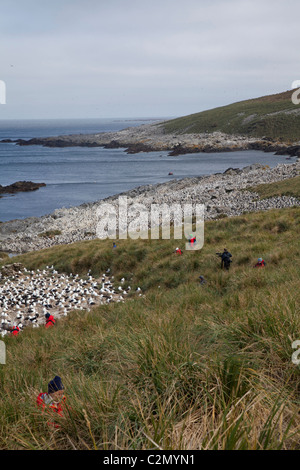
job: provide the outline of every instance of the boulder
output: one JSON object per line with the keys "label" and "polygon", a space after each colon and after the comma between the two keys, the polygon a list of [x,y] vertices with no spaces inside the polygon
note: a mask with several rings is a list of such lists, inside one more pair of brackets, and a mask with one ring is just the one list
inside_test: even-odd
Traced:
{"label": "boulder", "polygon": [[224,174],[230,175],[234,175],[242,172],[241,171],[239,168],[234,168],[230,167],[224,171]]}

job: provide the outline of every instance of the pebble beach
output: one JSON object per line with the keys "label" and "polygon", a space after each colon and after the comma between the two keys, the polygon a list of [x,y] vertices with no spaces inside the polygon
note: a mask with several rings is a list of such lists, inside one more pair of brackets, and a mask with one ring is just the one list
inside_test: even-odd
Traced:
{"label": "pebble beach", "polygon": [[[229,168],[223,173],[200,177],[186,178],[179,180],[174,179],[165,183],[141,186],[129,191],[92,203],[86,203],[76,207],[57,209],[53,213],[40,217],[32,217],[21,220],[14,220],[0,224],[0,245],[2,251],[19,254],[62,244],[66,244],[84,240],[90,240],[96,238],[97,216],[97,210],[103,202],[112,204],[117,210],[120,195],[127,197],[128,210],[132,204],[140,203],[150,210],[152,204],[166,204],[170,205],[176,203],[203,204],[205,208],[204,220],[216,219],[222,216],[233,217],[248,212],[252,212],[296,206],[300,206],[300,201],[294,197],[286,196],[274,197],[267,199],[260,199],[258,194],[251,189],[256,185],[280,181],[295,177],[300,174],[300,164],[299,160],[294,163],[280,164],[273,168],[257,164],[251,165],[242,169]],[[53,234],[47,237],[47,232]]]}

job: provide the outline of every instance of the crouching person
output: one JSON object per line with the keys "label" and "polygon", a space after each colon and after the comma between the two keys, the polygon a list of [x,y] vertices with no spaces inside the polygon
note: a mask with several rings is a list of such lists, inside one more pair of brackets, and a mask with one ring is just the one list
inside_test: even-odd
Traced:
{"label": "crouching person", "polygon": [[266,266],[266,262],[261,258],[258,258],[258,260],[256,264],[255,263],[254,267],[264,267]]}
{"label": "crouching person", "polygon": [[[64,392],[64,387],[61,379],[59,376],[55,376],[53,380],[48,383],[48,392],[40,393],[37,398],[37,405],[47,412],[53,416],[57,415],[61,418],[65,416],[66,404],[65,405],[66,398]],[[58,424],[54,422],[48,422],[48,425],[52,426],[56,428],[61,428]]]}

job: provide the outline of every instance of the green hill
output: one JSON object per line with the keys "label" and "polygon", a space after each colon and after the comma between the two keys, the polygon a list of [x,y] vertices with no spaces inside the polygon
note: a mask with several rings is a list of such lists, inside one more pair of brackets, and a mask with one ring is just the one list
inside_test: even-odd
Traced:
{"label": "green hill", "polygon": [[281,93],[248,100],[186,116],[168,121],[164,123],[164,128],[167,133],[210,133],[218,131],[228,134],[235,134],[257,137],[266,137],[277,140],[281,140],[289,142],[295,142],[300,140],[300,105],[293,104],[291,98],[294,90]]}
{"label": "green hill", "polygon": [[[205,242],[202,250],[177,256],[173,252],[175,245],[173,240],[119,240],[115,250],[111,250],[111,240],[97,240],[59,246],[17,257],[28,269],[42,268],[52,264],[61,272],[86,274],[89,268],[94,277],[110,267],[117,283],[123,276],[134,290],[138,286],[142,287],[143,297],[132,294],[126,302],[100,306],[88,312],[75,311],[51,329],[27,329],[17,337],[5,338],[8,364],[0,366],[0,449],[198,449],[299,449],[299,412],[300,368],[292,362],[292,342],[300,338],[299,294],[300,254],[299,238],[300,208],[292,208],[251,214],[207,222],[205,226]],[[36,395],[45,390],[49,379],[58,374],[63,378],[71,411],[56,431],[47,425],[47,418],[35,405]],[[214,252],[223,250],[224,245],[233,253],[233,262],[229,272],[220,269],[220,261]],[[266,268],[257,270],[252,267],[260,255],[268,262]],[[197,278],[203,274],[208,283],[200,285]]]}

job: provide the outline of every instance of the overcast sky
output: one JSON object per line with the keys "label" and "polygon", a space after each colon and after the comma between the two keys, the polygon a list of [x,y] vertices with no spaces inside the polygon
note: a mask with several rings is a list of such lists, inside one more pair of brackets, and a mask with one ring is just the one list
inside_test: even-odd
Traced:
{"label": "overcast sky", "polygon": [[300,0],[148,0],[18,0],[0,0],[0,79],[6,83],[6,105],[0,105],[0,119],[49,118],[164,117],[184,115],[246,99],[289,90],[294,80],[300,80]]}

